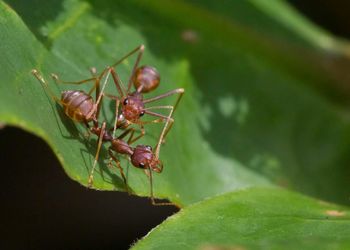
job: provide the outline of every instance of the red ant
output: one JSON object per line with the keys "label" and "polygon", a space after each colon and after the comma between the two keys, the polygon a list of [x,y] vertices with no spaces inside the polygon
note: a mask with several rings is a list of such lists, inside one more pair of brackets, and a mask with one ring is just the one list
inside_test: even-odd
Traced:
{"label": "red ant", "polygon": [[[160,95],[147,99],[143,99],[143,93],[147,93],[157,88],[160,82],[160,76],[156,69],[150,66],[138,66],[144,52],[144,45],[140,45],[123,57],[117,62],[111,66],[111,74],[117,89],[121,97],[113,97],[116,101],[116,109],[118,110],[121,104],[121,115],[115,118],[114,132],[117,127],[127,128],[126,127],[133,123],[140,125],[141,129],[141,135],[135,139],[142,137],[145,133],[143,125],[147,123],[157,123],[165,121],[170,122],[170,124],[165,133],[163,140],[171,128],[174,121],[172,118],[150,111],[152,109],[170,109],[170,113],[173,113],[177,106],[181,98],[184,93],[184,89],[182,88],[175,89]],[[130,56],[138,52],[138,55],[133,67],[131,75],[128,82],[128,86],[126,91],[123,91],[123,86],[118,75],[114,69],[114,67]],[[145,108],[145,104],[159,100],[175,94],[179,94],[177,98],[174,106],[156,106]],[[151,121],[140,121],[140,118],[145,114],[161,118]],[[134,92],[130,92],[131,86],[133,83],[136,90]]]}
{"label": "red ant", "polygon": [[[117,128],[121,128],[125,129],[132,124],[138,124],[141,129],[141,134],[132,140],[133,142],[144,136],[145,132],[143,124],[164,122],[164,120],[169,120],[170,124],[168,127],[163,140],[171,128],[174,121],[173,119],[158,113],[150,111],[152,109],[169,109],[171,113],[175,110],[184,92],[184,88],[178,88],[154,97],[146,99],[143,99],[143,93],[147,93],[157,88],[160,82],[160,76],[156,69],[150,66],[138,66],[144,52],[144,45],[140,45],[109,67],[108,67],[101,73],[99,78],[91,78],[77,82],[63,82],[66,83],[73,83],[78,84],[94,80],[100,79],[109,71],[111,74],[120,97],[107,94],[104,95],[116,100],[116,111],[117,113],[121,104],[121,114],[115,117],[115,122],[113,130],[113,137]],[[117,73],[114,68],[126,59],[137,52],[139,53],[133,67],[131,75],[129,79],[126,91]],[[159,100],[175,94],[179,94],[174,105],[145,107],[145,104]],[[140,118],[145,114],[157,117],[159,118],[151,121],[141,121]],[[133,83],[136,90],[134,92],[130,92],[131,86]],[[58,77],[55,75],[54,80],[59,81]]]}
{"label": "red ant", "polygon": [[[63,82],[61,83],[74,84],[79,84],[86,83],[95,79],[95,83],[88,93],[80,90],[67,90],[61,92],[61,99],[57,98],[48,86],[48,85],[40,73],[36,69],[32,69],[32,74],[39,80],[42,85],[48,92],[52,99],[62,106],[66,115],[74,121],[81,122],[85,124],[89,130],[89,132],[94,132],[98,127],[98,118],[100,111],[101,105],[101,101],[103,97],[104,89],[108,81],[109,73],[105,76],[105,83],[103,84],[102,91],[100,91],[100,81],[105,73],[101,74],[98,78],[94,77],[89,79],[75,82]],[[92,92],[96,89],[96,103],[91,96]],[[100,148],[98,148],[98,152],[95,157],[93,168],[96,165]],[[58,84],[58,79],[56,75],[52,74],[52,76]],[[93,127],[90,129],[89,122],[93,121]],[[106,72],[110,72],[110,68],[107,68]],[[91,70],[93,75],[95,75],[95,71]]]}
{"label": "red ant", "polygon": [[[88,187],[92,186],[94,170],[97,163],[101,147],[103,141],[108,141],[112,144],[108,150],[111,159],[115,161],[120,172],[124,182],[127,188],[126,177],[118,159],[114,156],[113,152],[129,156],[133,166],[144,169],[150,180],[150,196],[152,204],[157,205],[173,205],[173,203],[156,203],[153,194],[153,184],[152,171],[159,173],[163,170],[163,165],[159,158],[159,149],[160,145],[163,140],[168,123],[164,127],[158,142],[156,149],[156,153],[153,153],[151,146],[139,145],[134,148],[129,145],[136,140],[132,138],[136,129],[130,128],[114,139],[106,129],[106,125],[105,121],[100,128],[97,120],[100,110],[100,103],[104,94],[104,89],[108,79],[109,73],[107,75],[101,91],[99,89],[100,80],[103,74],[98,78],[91,78],[96,80],[94,87],[90,90],[88,95],[82,91],[77,91],[73,90],[63,91],[61,95],[61,99],[58,99],[51,91],[43,77],[39,73],[37,70],[33,69],[32,73],[42,84],[54,101],[60,104],[63,108],[68,117],[77,122],[84,122],[91,132],[99,136],[97,149],[92,169],[88,181]],[[95,88],[96,90],[96,104],[90,95]],[[130,133],[131,134],[127,142],[121,140]],[[92,80],[90,79],[73,83],[80,84]],[[89,128],[88,122],[93,121],[93,127]],[[172,114],[171,111],[166,121],[169,121]],[[107,72],[111,72],[110,67]],[[71,82],[63,82],[67,84]]]}
{"label": "red ant", "polygon": [[[74,121],[83,122],[89,128],[89,122],[93,121],[94,127],[90,128],[91,132],[99,136],[98,149],[96,153],[95,160],[89,179],[88,185],[92,186],[93,173],[97,162],[100,149],[103,140],[112,142],[112,146],[108,149],[111,157],[117,164],[125,183],[126,179],[122,169],[118,160],[113,156],[112,151],[124,154],[129,155],[134,166],[148,169],[151,185],[151,197],[153,205],[154,203],[151,170],[161,172],[162,168],[157,168],[160,146],[172,126],[174,121],[171,117],[179,102],[185,90],[180,88],[170,91],[155,97],[143,100],[143,93],[149,92],[156,88],[160,82],[160,77],[155,68],[148,66],[137,67],[143,54],[144,46],[141,45],[129,53],[111,66],[106,68],[96,79],[94,70],[92,72],[94,77],[76,82],[68,82],[60,81],[57,75],[52,74],[53,79],[57,82],[72,84],[80,84],[92,81],[96,81],[94,85],[87,95],[84,91],[64,91],[59,99],[51,92],[42,76],[36,70],[32,70],[33,74],[43,85],[48,91],[51,97],[64,108],[65,113]],[[116,100],[116,114],[112,137],[105,130],[105,123],[99,129],[97,119],[99,114],[101,101],[104,94],[99,89],[100,80],[107,72],[106,83],[110,72],[121,98],[106,94],[108,96]],[[143,125],[147,123],[157,123],[165,121],[166,121],[154,154],[147,146],[139,146],[132,148],[129,144],[134,142],[145,134]],[[138,51],[139,53],[133,68],[128,84],[127,92],[124,88],[114,68],[127,58]],[[113,138],[117,127],[126,129],[132,123],[140,125],[141,129],[141,135],[133,139],[134,129],[128,129],[122,135],[132,132],[127,144],[120,140],[124,137]],[[179,94],[174,106],[156,106],[145,108],[145,104],[164,98],[174,94]],[[146,113],[161,118],[151,121],[145,122],[138,120]],[[147,161],[144,166],[138,165],[137,156],[142,153],[148,160],[153,159],[151,162]],[[170,109],[170,114],[166,116],[150,111],[150,109]],[[90,94],[96,89],[96,102],[95,104]],[[134,83],[136,91],[130,93],[131,84]],[[121,102],[121,116],[118,115],[119,107]],[[103,90],[106,84],[105,82]]]}
{"label": "red ant", "polygon": [[[94,163],[89,176],[88,185],[90,188],[92,185],[94,172],[101,148],[103,142],[109,141],[112,145],[107,149],[111,158],[110,159],[109,165],[111,165],[111,159],[115,162],[123,179],[125,186],[128,192],[127,180],[119,160],[114,154],[114,152],[119,154],[128,156],[131,162],[134,167],[144,169],[150,180],[150,198],[153,205],[173,205],[175,204],[165,202],[156,204],[153,193],[153,182],[152,171],[159,173],[163,171],[163,165],[159,158],[160,147],[163,141],[165,135],[168,130],[169,122],[173,113],[173,109],[166,118],[166,122],[161,133],[154,153],[151,146],[147,145],[138,145],[135,147],[130,146],[131,143],[137,140],[133,138],[135,130],[134,128],[129,128],[116,138],[110,134],[106,127],[106,122],[102,123],[100,128],[97,123],[89,130],[94,134],[98,136],[98,144]],[[129,134],[130,134],[129,138],[126,143],[123,139]],[[118,109],[116,112],[116,116],[118,116]]]}
{"label": "red ant", "polygon": [[[88,185],[91,187],[93,179],[94,171],[99,154],[102,143],[108,141],[112,144],[108,149],[109,154],[111,158],[116,164],[119,170],[124,182],[127,192],[129,192],[126,177],[122,168],[119,160],[114,154],[114,152],[119,154],[128,156],[131,162],[134,167],[144,169],[146,174],[149,178],[150,182],[150,198],[153,205],[175,205],[169,202],[156,203],[153,192],[153,177],[152,172],[160,173],[163,169],[163,163],[159,159],[159,149],[160,143],[163,139],[166,126],[164,128],[158,141],[157,147],[154,154],[151,146],[147,145],[137,145],[136,147],[132,147],[129,143],[133,140],[134,128],[130,128],[126,130],[120,135],[116,138],[113,137],[106,128],[106,122],[103,122],[101,127],[95,126],[90,131],[98,136],[98,145],[94,164],[89,176]],[[127,142],[123,140],[130,132],[131,134]]]}
{"label": "red ant", "polygon": [[[80,90],[67,90],[61,92],[61,99],[57,98],[48,86],[48,85],[44,79],[36,69],[34,69],[30,72],[38,79],[42,85],[48,92],[52,99],[62,106],[66,115],[74,121],[78,122],[83,123],[89,128],[89,122],[93,121],[94,124],[97,124],[97,119],[99,115],[100,108],[100,104],[103,96],[103,90],[100,93],[100,81],[104,74],[101,74],[99,78],[94,77],[89,79],[84,80],[75,82],[61,82],[68,84],[81,84],[86,83],[95,79],[95,83],[88,93]],[[96,103],[91,96],[91,95],[94,90],[96,90]],[[58,78],[56,75],[52,74],[53,79],[58,83]],[[108,74],[105,81],[107,82],[109,74]],[[107,85],[104,83],[103,89]],[[92,69],[93,75],[94,73]]]}

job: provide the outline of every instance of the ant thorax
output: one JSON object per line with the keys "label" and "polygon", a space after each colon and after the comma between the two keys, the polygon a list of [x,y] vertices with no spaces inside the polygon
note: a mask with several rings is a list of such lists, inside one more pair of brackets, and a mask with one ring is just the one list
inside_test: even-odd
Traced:
{"label": "ant thorax", "polygon": [[144,108],[143,97],[140,93],[136,92],[135,92],[125,97],[122,101],[122,106],[121,110],[124,118],[129,121],[134,122],[136,123],[139,119],[140,117],[144,115]]}

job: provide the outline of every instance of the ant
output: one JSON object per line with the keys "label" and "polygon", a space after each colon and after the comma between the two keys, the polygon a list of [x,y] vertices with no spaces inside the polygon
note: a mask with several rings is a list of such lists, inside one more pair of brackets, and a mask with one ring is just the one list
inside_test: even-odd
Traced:
{"label": "ant", "polygon": [[[97,120],[99,115],[101,104],[100,106],[103,95],[105,85],[104,83],[102,91],[100,91],[100,81],[104,75],[104,73],[99,76],[98,78],[94,77],[89,79],[84,80],[75,82],[60,82],[67,84],[81,84],[86,83],[90,81],[95,80],[94,86],[90,89],[88,93],[80,90],[67,90],[61,92],[61,99],[55,96],[51,90],[41,74],[35,68],[31,72],[39,81],[46,90],[53,100],[63,107],[64,112],[68,117],[74,121],[85,124],[88,129],[90,127],[89,122],[93,121],[94,125],[98,123]],[[94,90],[96,90],[96,103],[93,99],[91,95]],[[50,74],[57,84],[58,82],[58,77],[54,74]],[[95,74],[94,69],[91,69],[92,74]],[[106,77],[105,82],[107,82],[109,74]]]}
{"label": "ant", "polygon": [[[174,112],[184,93],[184,88],[178,88],[154,97],[146,99],[143,98],[143,94],[150,92],[158,87],[160,83],[160,75],[156,69],[150,66],[138,66],[143,55],[145,47],[144,45],[140,45],[109,67],[108,67],[101,73],[99,78],[91,78],[77,82],[63,82],[66,83],[73,83],[78,84],[94,80],[101,79],[108,71],[112,74],[113,81],[120,96],[106,94],[104,95],[116,101],[116,112],[118,111],[120,105],[121,114],[115,116],[115,120],[113,130],[113,137],[117,128],[125,129],[132,124],[136,124],[140,126],[141,131],[140,135],[133,139],[132,143],[145,135],[144,125],[150,123],[160,123],[166,120],[170,123],[164,136],[163,140],[171,128],[174,122],[173,118],[151,111],[151,109],[168,109],[172,113]],[[129,79],[127,88],[126,90],[114,68],[135,53],[138,53],[137,58],[134,64],[131,75]],[[175,94],[179,94],[173,106],[168,105],[145,107],[145,104],[159,100]],[[141,121],[140,118],[145,114],[147,114],[159,118],[151,121]],[[131,93],[131,89],[132,83],[136,90]],[[53,75],[56,81],[60,81],[57,75]]]}
{"label": "ant", "polygon": [[[115,132],[116,127],[126,128],[132,124],[139,124],[142,133],[135,139],[142,137],[145,133],[143,125],[149,123],[157,123],[162,122],[165,120],[170,123],[164,135],[163,140],[171,128],[174,122],[173,118],[168,117],[158,113],[150,111],[152,109],[170,109],[170,113],[174,112],[184,93],[184,88],[178,88],[154,97],[146,99],[143,98],[143,93],[147,93],[152,91],[158,87],[160,83],[160,75],[157,70],[153,67],[145,65],[139,67],[139,64],[143,55],[145,47],[144,45],[140,45],[123,57],[117,62],[111,66],[111,71],[112,77],[120,96],[119,98],[115,96],[109,96],[116,100],[116,110],[118,110],[121,104],[121,115],[117,116],[115,121],[114,130]],[[131,75],[129,79],[127,89],[125,90],[121,81],[118,75],[114,69],[115,66],[119,64],[127,58],[135,53],[138,53],[137,58],[134,64]],[[179,94],[174,105],[160,106],[145,107],[145,104],[159,100],[175,94]],[[151,121],[141,121],[140,118],[145,114],[146,114],[159,118]],[[134,92],[130,92],[132,83],[136,89]]]}
{"label": "ant", "polygon": [[[150,198],[153,205],[174,205],[173,203],[165,202],[159,203],[155,202],[153,191],[153,177],[152,172],[161,173],[163,169],[163,163],[159,159],[160,147],[163,141],[165,134],[168,130],[169,121],[173,113],[173,109],[166,118],[166,122],[161,133],[154,153],[150,145],[137,145],[135,148],[130,145],[136,140],[133,138],[135,130],[134,128],[129,128],[116,138],[110,134],[109,130],[106,129],[106,122],[102,123],[100,128],[97,123],[89,130],[94,134],[98,136],[98,142],[95,160],[88,179],[88,187],[91,187],[93,182],[94,172],[99,156],[101,147],[103,142],[110,142],[111,144],[108,149],[108,151],[110,158],[109,165],[111,166],[111,161],[115,162],[123,179],[127,192],[129,193],[127,184],[127,180],[119,160],[114,154],[115,153],[128,156],[131,162],[134,167],[144,169],[146,174],[149,178],[150,182]],[[126,141],[122,140],[130,133],[129,139]],[[116,110],[116,116],[118,116],[118,110]]]}
{"label": "ant", "polygon": [[[137,145],[136,147],[132,147],[130,142],[133,140],[134,128],[130,128],[126,130],[120,135],[118,137],[114,138],[106,128],[106,122],[103,122],[101,127],[97,126],[92,127],[91,130],[92,133],[98,136],[98,145],[96,153],[95,160],[94,164],[89,176],[88,186],[91,187],[92,185],[95,167],[98,160],[99,153],[103,142],[110,142],[111,144],[108,149],[109,154],[111,158],[110,159],[109,165],[111,165],[111,159],[115,162],[119,170],[124,182],[127,191],[129,194],[129,190],[127,184],[127,180],[122,167],[118,158],[114,155],[115,153],[128,156],[130,161],[134,167],[144,169],[146,174],[150,181],[150,197],[152,205],[175,205],[170,202],[166,202],[156,203],[153,192],[153,176],[152,172],[161,173],[163,169],[163,163],[159,159],[159,147],[164,136],[165,129],[163,129],[156,148],[155,153],[152,151],[152,147],[148,145]],[[126,141],[122,140],[130,133],[129,139]]]}
{"label": "ant", "polygon": [[[67,90],[61,92],[61,99],[55,96],[51,90],[41,74],[35,68],[30,72],[37,78],[44,88],[55,102],[62,106],[65,114],[72,120],[80,123],[84,123],[88,129],[88,133],[93,132],[98,128],[98,117],[100,112],[102,97],[103,99],[104,90],[110,74],[107,74],[101,92],[100,89],[100,81],[103,77],[105,73],[103,72],[99,77],[95,78],[95,69],[92,69],[91,72],[93,74],[93,78],[75,82],[60,82],[68,84],[81,84],[86,83],[90,81],[95,80],[94,86],[90,90],[88,93],[80,90]],[[91,95],[94,90],[96,90],[96,103],[91,96]],[[56,83],[59,83],[58,77],[52,73],[52,77]],[[93,166],[95,166],[97,162],[98,157],[96,154],[95,159]],[[93,121],[93,127],[90,129],[89,122]],[[105,72],[109,72],[110,70],[108,67]],[[100,149],[98,147],[98,154]]]}
{"label": "ant", "polygon": [[[110,68],[105,72],[109,72],[106,77],[101,92],[99,89],[100,80],[105,73],[104,72],[97,78],[93,78],[77,82],[62,82],[65,83],[71,83],[80,84],[85,83],[94,79],[95,83],[91,90],[87,94],[83,91],[69,90],[61,92],[61,99],[58,99],[53,93],[44,79],[39,72],[35,69],[32,70],[32,74],[39,80],[42,85],[48,92],[52,99],[62,106],[66,115],[75,121],[85,123],[91,133],[98,135],[98,144],[94,162],[88,181],[88,187],[92,186],[94,170],[97,163],[101,147],[103,141],[108,141],[112,144],[108,150],[110,157],[115,161],[126,186],[127,184],[126,177],[118,159],[114,156],[113,152],[130,156],[129,157],[133,166],[144,169],[150,180],[150,195],[152,204],[157,205],[173,205],[173,203],[156,203],[153,194],[153,184],[152,171],[159,173],[162,172],[163,166],[162,162],[159,159],[159,148],[164,136],[168,123],[165,125],[158,142],[156,149],[156,153],[152,153],[152,146],[138,145],[134,148],[129,145],[136,140],[132,138],[136,129],[130,128],[114,139],[106,129],[106,122],[104,122],[100,128],[98,124],[98,117],[101,105],[100,105],[111,68]],[[93,101],[91,94],[94,90],[96,88],[96,102]],[[128,135],[130,132],[131,134],[127,142],[121,140]],[[88,123],[93,120],[93,127],[90,128]],[[167,122],[172,114],[170,111]],[[55,79],[55,75],[51,76]]]}
{"label": "ant", "polygon": [[[112,154],[113,151],[130,156],[133,165],[148,170],[151,184],[151,195],[152,203],[154,203],[151,170],[161,173],[162,169],[155,166],[162,163],[158,160],[160,147],[172,126],[174,121],[171,117],[184,93],[184,89],[180,88],[170,91],[152,98],[144,99],[142,93],[147,93],[157,88],[160,82],[160,76],[155,68],[148,66],[138,66],[144,51],[144,45],[141,45],[127,54],[111,66],[106,68],[97,78],[95,75],[95,69],[91,70],[93,77],[88,79],[74,82],[69,82],[61,81],[55,73],[51,75],[56,83],[80,84],[95,81],[95,84],[87,94],[82,91],[69,90],[61,93],[61,100],[56,97],[51,91],[42,76],[36,70],[32,70],[33,75],[40,81],[53,99],[62,106],[67,116],[75,121],[85,123],[89,131],[99,136],[98,144],[98,148],[92,170],[89,178],[88,185],[92,186],[93,174],[101,147],[102,141],[111,141],[112,145],[109,149],[110,156],[117,164],[125,183],[126,179],[119,162]],[[153,153],[149,146],[138,145],[137,147],[133,148],[129,145],[141,138],[145,133],[143,125],[149,123],[156,123],[163,122],[166,121],[156,148],[155,153]],[[116,101],[116,113],[112,136],[105,130],[106,126],[104,122],[100,128],[98,125],[98,117],[100,109],[101,100],[104,95],[108,96]],[[138,51],[138,55],[129,80],[127,90],[125,90],[118,75],[114,69],[117,65]],[[180,94],[177,98],[174,106],[156,106],[145,108],[145,104],[165,98],[175,94]],[[120,97],[104,94],[103,91],[110,72],[112,76],[113,80],[120,95]],[[132,156],[143,153],[148,155],[147,159],[153,159],[153,163],[149,162],[142,167]],[[138,124],[141,129],[141,134],[133,139],[134,128],[127,129],[131,124]],[[170,109],[169,115],[167,116],[150,111],[150,109]],[[140,119],[145,113],[159,118],[151,121],[141,121]],[[114,135],[117,128],[126,129],[125,133],[115,139]],[[100,93],[100,81],[107,72],[106,81]],[[122,141],[123,135],[125,136],[129,133],[132,133],[127,143]],[[92,99],[91,94],[96,88],[96,104]],[[131,84],[134,83],[136,90],[130,94]],[[89,121],[93,121],[94,126],[90,129],[89,125]],[[121,115],[117,114],[121,103]],[[114,148],[112,144],[118,141]]]}

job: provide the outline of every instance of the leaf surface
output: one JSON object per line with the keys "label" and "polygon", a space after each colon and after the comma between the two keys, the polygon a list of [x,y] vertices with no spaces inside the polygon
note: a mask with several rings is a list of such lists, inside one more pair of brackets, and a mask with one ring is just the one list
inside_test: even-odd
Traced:
{"label": "leaf surface", "polygon": [[177,214],[171,217],[152,231],[143,239],[136,244],[132,249],[136,250],[149,249],[199,249],[203,250],[216,249],[224,250],[231,249],[346,249],[350,247],[350,214],[348,209],[305,197],[301,195],[280,189],[264,188],[251,188],[245,190],[229,193],[205,200],[185,208]]}
{"label": "leaf surface", "polygon": [[[0,5],[1,68],[0,73],[0,121],[21,127],[43,137],[54,150],[68,175],[85,186],[96,149],[96,138],[85,139],[86,128],[67,119],[59,106],[53,102],[30,72],[34,68],[42,72],[57,97],[63,89],[78,88],[74,86],[56,86],[49,76],[50,72],[58,73],[63,80],[78,80],[90,77],[88,68],[94,66],[100,71],[139,45],[146,44],[146,50],[142,63],[155,66],[161,74],[162,84],[152,96],[179,87],[186,88],[186,93],[175,115],[176,122],[160,154],[165,167],[163,174],[155,174],[155,192],[157,197],[167,198],[181,205],[187,205],[207,197],[250,186],[283,185],[319,197],[348,204],[348,192],[347,183],[350,143],[349,122],[343,107],[346,92],[339,90],[341,84],[347,82],[343,72],[332,64],[323,64],[342,57],[344,45],[313,26],[282,4],[273,5],[280,11],[291,12],[288,19],[283,19],[256,1],[225,1],[224,7],[212,8],[209,1],[200,2],[164,1],[113,1],[89,2],[73,0],[57,1],[9,1]],[[118,170],[107,168],[107,144],[102,151],[94,183],[96,189],[124,189]],[[128,179],[131,189],[138,195],[149,195],[149,184],[144,172],[129,166]],[[331,41],[331,45],[315,44],[316,39],[309,39],[301,30],[294,28],[304,26],[315,30],[314,37],[322,37]],[[135,56],[117,67],[122,79],[127,82]],[[147,126],[147,137],[138,143],[155,144],[159,126]],[[112,124],[114,105],[106,100],[101,117]],[[117,93],[111,83],[108,87],[108,93]],[[85,85],[78,89],[88,90],[91,86]],[[161,103],[173,103],[171,98]],[[334,104],[335,97],[342,97]],[[124,169],[129,165],[123,161]],[[228,10],[234,10],[230,16]]]}

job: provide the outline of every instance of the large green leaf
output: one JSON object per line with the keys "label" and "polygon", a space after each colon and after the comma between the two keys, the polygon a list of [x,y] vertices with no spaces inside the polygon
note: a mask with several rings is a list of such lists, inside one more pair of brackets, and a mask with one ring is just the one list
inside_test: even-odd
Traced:
{"label": "large green leaf", "polygon": [[[23,1],[7,0],[13,10],[3,2],[0,6],[0,64],[0,119],[5,122],[29,130],[44,138],[54,150],[68,175],[85,185],[94,154],[96,139],[86,139],[83,135],[85,129],[67,119],[60,108],[53,103],[30,73],[31,68],[38,68],[47,78],[50,72],[59,73],[63,79],[69,80],[89,78],[88,67],[95,66],[101,70],[140,44],[145,44],[147,48],[143,62],[157,67],[162,74],[162,84],[155,94],[179,87],[186,88],[186,94],[175,115],[176,122],[161,152],[161,158],[164,162],[165,170],[155,178],[156,197],[166,197],[179,204],[189,204],[207,197],[244,187],[277,183],[320,197],[345,203],[348,196],[347,180],[350,144],[349,123],[341,107],[331,103],[338,97],[347,96],[337,89],[345,82],[342,71],[330,64],[323,63],[340,57],[345,45],[330,37],[301,18],[282,2],[277,1],[269,7],[255,1],[227,1],[221,6],[212,5],[210,1],[199,2],[165,1],[96,1],[87,2],[75,0],[55,1]],[[104,161],[107,157],[104,149],[95,179],[95,187],[101,189],[124,189],[117,170],[108,169]],[[129,185],[138,195],[149,195],[148,179],[139,169],[129,168]],[[134,57],[117,68],[123,79],[127,79]],[[158,128],[147,128],[148,136],[143,142],[153,144]],[[105,102],[103,117],[112,122],[113,106]],[[56,86],[50,81],[51,89],[59,95],[59,89],[69,89],[77,86]],[[280,13],[284,11],[288,16],[277,15],[274,8]],[[116,91],[110,85],[109,92]]]}
{"label": "large green leaf", "polygon": [[348,209],[312,199],[290,192],[279,189],[252,188],[211,198],[187,207],[167,220],[134,246],[132,249],[192,249],[211,250],[216,249],[220,250],[237,249],[350,249],[350,213]]}

